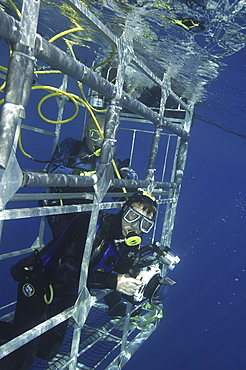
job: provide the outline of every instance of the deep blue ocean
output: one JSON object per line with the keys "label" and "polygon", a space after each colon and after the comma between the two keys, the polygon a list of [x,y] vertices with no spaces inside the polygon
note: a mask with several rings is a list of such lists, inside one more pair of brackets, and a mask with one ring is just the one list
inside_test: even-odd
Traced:
{"label": "deep blue ocean", "polygon": [[[177,31],[172,22],[161,25],[157,5],[154,13],[145,19],[149,32],[145,49],[138,48],[138,54],[151,66],[151,52],[159,50],[153,64],[160,76],[164,67],[171,75],[173,86],[184,90],[184,95],[195,103],[195,116],[190,139],[187,163],[178,206],[172,241],[172,251],[180,257],[181,261],[169,276],[178,283],[170,288],[164,307],[164,316],[159,327],[126,365],[124,369],[151,370],[246,370],[245,352],[246,334],[246,243],[245,220],[246,198],[245,186],[246,130],[245,124],[246,106],[246,54],[245,43],[246,1],[225,1],[177,2],[177,11],[169,10],[168,17],[184,14],[190,17],[201,16],[207,27],[206,33],[188,34],[182,29]],[[100,14],[111,24],[116,24],[113,15],[117,14],[117,19],[124,19],[123,15],[130,14],[128,21],[129,28],[136,24],[136,38],[140,41],[147,37],[140,32],[140,18],[147,14],[140,6],[146,7],[153,2],[139,1],[134,2],[102,1],[96,3],[87,1],[91,8],[95,5],[97,16],[104,7],[105,13]],[[39,227],[39,219],[25,219],[20,229],[17,221],[5,222],[3,230],[3,253],[20,248],[26,248],[33,243]],[[32,133],[25,131],[23,137],[24,147],[37,158],[47,158],[46,148],[51,146],[51,138],[45,139],[41,136],[33,138]],[[2,304],[6,304],[16,297],[16,285],[9,276],[10,263],[1,263],[1,278],[3,282],[1,290]],[[81,56],[81,61],[89,64],[93,57],[100,58],[106,50],[93,43],[93,33],[85,42],[86,53]],[[31,97],[26,120],[42,126],[35,114],[40,93],[35,91],[35,98]],[[78,118],[74,125],[66,125],[62,135],[80,137],[80,122]],[[20,164],[26,168],[41,170],[44,165],[29,162],[18,153]],[[8,49],[4,41],[0,39],[1,65],[7,66]],[[128,8],[122,8],[123,4],[129,7],[135,6],[138,12],[128,13]],[[59,86],[58,77],[52,76],[52,86]],[[237,12],[241,15],[236,22],[231,16]],[[216,30],[218,38],[209,37]],[[225,33],[219,39],[219,29]],[[142,167],[141,157],[136,166]],[[167,49],[168,39],[170,43],[169,55]],[[159,0],[161,6],[163,10],[165,3]],[[175,2],[165,2],[173,7]],[[45,31],[44,22],[39,26]],[[46,241],[51,237],[47,232]],[[114,31],[120,33],[115,25]],[[189,13],[185,13],[189,4]],[[194,48],[194,36],[197,43]],[[156,25],[151,24],[156,18]],[[46,14],[48,23],[50,15]],[[160,43],[154,37],[159,37]]]}
{"label": "deep blue ocean", "polygon": [[[125,367],[127,370],[136,369],[200,370],[217,369],[230,370],[234,369],[243,370],[246,366],[244,347],[246,336],[245,307],[246,303],[246,257],[245,208],[246,204],[245,183],[246,179],[245,168],[246,144],[245,139],[223,131],[209,124],[195,119],[191,134],[188,159],[176,219],[172,243],[173,250],[181,257],[181,261],[171,275],[178,283],[169,291],[164,310],[164,317],[158,329]],[[209,90],[215,101],[204,101],[194,112],[212,121],[227,126],[240,133],[245,121],[246,73],[246,54],[245,49],[226,59],[227,66],[210,86]],[[217,109],[209,109],[211,104]],[[229,107],[236,107],[235,111]]]}

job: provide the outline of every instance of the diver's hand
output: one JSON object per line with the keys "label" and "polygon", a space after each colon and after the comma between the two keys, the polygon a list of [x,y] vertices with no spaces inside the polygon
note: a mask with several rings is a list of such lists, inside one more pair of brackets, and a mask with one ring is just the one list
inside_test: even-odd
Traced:
{"label": "diver's hand", "polygon": [[116,290],[121,293],[131,296],[141,287],[142,283],[138,280],[129,276],[130,275],[124,274],[126,275],[118,275],[117,278],[117,283]]}

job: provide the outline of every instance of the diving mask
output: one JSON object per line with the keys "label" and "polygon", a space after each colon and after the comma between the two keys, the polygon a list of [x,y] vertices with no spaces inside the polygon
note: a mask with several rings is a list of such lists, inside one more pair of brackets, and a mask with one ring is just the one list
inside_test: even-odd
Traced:
{"label": "diving mask", "polygon": [[128,206],[124,212],[123,214],[123,218],[124,220],[132,225],[132,227],[136,227],[142,232],[147,233],[150,231],[154,224],[154,221],[147,217],[143,215],[136,210],[130,206]]}
{"label": "diving mask", "polygon": [[100,134],[98,130],[96,129],[88,129],[88,136],[91,141],[92,139],[93,144],[98,147],[100,148],[102,145],[103,139]]}

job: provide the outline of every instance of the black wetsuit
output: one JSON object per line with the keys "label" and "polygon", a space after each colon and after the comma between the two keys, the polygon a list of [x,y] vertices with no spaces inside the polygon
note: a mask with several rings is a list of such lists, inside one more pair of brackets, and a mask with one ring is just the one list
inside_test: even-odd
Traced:
{"label": "black wetsuit", "polygon": [[[87,146],[85,137],[82,141],[69,137],[58,144],[55,151],[52,156],[51,161],[47,167],[47,172],[55,174],[78,175],[82,172],[84,176],[90,176],[97,171],[100,161],[100,157],[91,151]],[[58,193],[61,195],[61,199],[51,200],[45,202],[41,201],[39,205],[60,205],[83,204],[92,203],[92,201],[84,198],[68,199],[63,199],[62,194],[65,193],[73,193],[84,192],[94,193],[93,188],[52,187],[48,190],[52,193]],[[69,223],[76,215],[76,213],[69,213],[61,214],[46,216],[54,238],[60,235]],[[121,177],[125,179],[138,180],[137,174],[129,165],[129,158],[127,158],[122,161],[117,158],[118,167]],[[118,190],[112,189],[110,191],[116,191]]]}
{"label": "black wetsuit", "polygon": [[[100,162],[100,157],[96,156],[87,146],[85,137],[82,141],[69,137],[58,144],[52,156],[51,161],[47,167],[47,172],[55,174],[75,175],[79,175],[81,170],[85,176],[89,176],[96,172]],[[61,193],[61,199],[45,201],[44,205],[56,205],[84,204],[91,203],[92,201],[84,198],[68,199],[62,199],[62,193],[92,192],[92,188],[53,187],[48,190],[52,193]],[[47,217],[48,222],[54,238],[60,235],[61,233],[72,219],[76,216],[76,213],[65,214],[51,215]],[[44,204],[41,201],[40,204]]]}
{"label": "black wetsuit", "polygon": [[[12,267],[11,272],[15,280],[19,281],[18,294],[14,322],[11,329],[11,335],[3,322],[2,329],[8,332],[1,332],[1,337],[9,340],[69,307],[73,305],[76,300],[81,261],[82,260],[90,216],[90,213],[81,213],[73,219],[61,235],[52,241],[38,253],[34,253]],[[93,245],[92,257],[89,269],[87,285],[89,289],[102,289],[107,288],[115,290],[117,282],[117,273],[128,273],[133,263],[133,258],[128,256],[130,248],[124,243],[117,247],[113,240],[122,238],[121,229],[122,210],[117,215],[101,213],[98,228]],[[62,344],[68,322],[65,321],[22,347],[0,361],[0,370],[26,370],[30,368],[36,356],[50,361],[57,353]],[[44,300],[44,294],[49,297],[49,286],[50,282],[54,290],[54,298],[52,304],[46,304]],[[111,298],[118,303],[120,296],[119,292],[114,292]],[[35,292],[31,292],[33,287]]]}

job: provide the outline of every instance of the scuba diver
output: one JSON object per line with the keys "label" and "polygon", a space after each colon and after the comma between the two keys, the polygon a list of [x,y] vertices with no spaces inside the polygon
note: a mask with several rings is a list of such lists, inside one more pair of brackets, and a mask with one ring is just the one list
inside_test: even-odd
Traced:
{"label": "scuba diver", "polygon": [[74,139],[70,137],[65,139],[57,146],[47,167],[47,173],[60,173],[70,175],[89,176],[95,173],[99,163],[99,159],[103,138],[103,134],[105,122],[105,116],[99,115],[101,116],[97,116],[97,121],[99,125],[100,133],[92,118],[89,119],[85,130],[85,136],[82,141]]}
{"label": "scuba diver", "polygon": [[[28,257],[24,258],[11,268],[11,276],[19,283],[16,309],[13,323],[0,323],[1,339],[9,340],[15,337],[73,305],[77,297],[81,263],[85,245],[90,217],[90,212],[82,212],[73,219],[59,237],[54,239],[40,251],[35,251]],[[121,295],[131,298],[142,286],[142,282],[128,274],[136,261],[136,256],[140,248],[141,237],[143,233],[148,233],[154,225],[154,217],[157,210],[154,196],[146,191],[140,190],[129,198],[117,214],[100,212],[90,260],[87,283],[87,289],[110,289],[114,290],[104,299],[109,306],[109,316],[116,316],[125,315],[126,305],[121,299]],[[0,370],[28,370],[32,364],[36,356],[46,360],[51,360],[58,352],[62,344],[68,324],[68,319],[18,349],[0,361]]]}
{"label": "scuba diver", "polygon": [[[85,136],[82,141],[69,137],[65,139],[59,144],[58,144],[46,169],[47,173],[83,176],[90,176],[96,173],[96,171],[100,163],[100,155],[103,139],[105,120],[105,115],[98,115],[96,118],[99,127],[96,127],[94,120],[90,118],[85,129]],[[71,213],[69,214],[62,214],[47,216],[48,223],[51,229],[54,238],[61,234],[61,233],[72,219],[76,216],[76,213]],[[127,158],[122,161],[118,159],[118,168],[121,178],[127,179],[138,180],[138,175],[129,165],[129,159]],[[59,205],[82,204],[91,203],[92,201],[84,198],[62,199],[62,194],[61,195],[61,199],[57,200],[40,201],[39,205],[52,206]],[[49,193],[71,193],[91,191],[93,190],[86,188],[58,187],[49,188]]]}
{"label": "scuba diver", "polygon": [[[95,173],[100,163],[100,152],[103,139],[92,118],[90,118],[85,129],[85,136],[82,141],[71,137],[66,138],[62,142],[58,144],[46,169],[47,173],[84,176],[90,176]],[[51,206],[77,204],[84,204],[89,203],[92,201],[83,198],[69,199],[62,199],[62,193],[76,193],[81,192],[81,188],[76,188],[52,187],[47,190],[51,193],[61,193],[61,199],[57,200],[40,201],[38,205]],[[47,216],[47,220],[52,232],[54,238],[61,234],[61,233],[72,219],[76,216],[76,213],[71,213],[69,214],[53,215]],[[97,122],[103,133],[105,121],[105,116],[97,116]],[[88,189],[83,189],[82,191],[88,191]]]}

